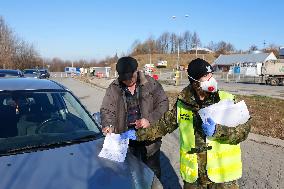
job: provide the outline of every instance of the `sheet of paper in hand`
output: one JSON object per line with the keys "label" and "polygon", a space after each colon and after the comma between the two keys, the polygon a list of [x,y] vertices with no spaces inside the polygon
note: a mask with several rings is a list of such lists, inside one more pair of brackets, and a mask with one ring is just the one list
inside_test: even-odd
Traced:
{"label": "sheet of paper in hand", "polygon": [[121,137],[121,135],[119,134],[110,133],[112,134],[107,134],[104,141],[103,147],[100,153],[99,152],[99,157],[106,158],[115,161],[120,162],[124,162],[127,152],[129,142],[129,138],[125,137]]}
{"label": "sheet of paper in hand", "polygon": [[230,127],[235,127],[241,124],[243,124],[247,122],[250,117],[248,109],[244,101],[241,101],[235,104],[234,105],[234,101],[230,100],[221,100],[220,102],[199,110],[198,112],[203,122],[204,123],[205,123],[207,118],[212,118],[215,123]]}

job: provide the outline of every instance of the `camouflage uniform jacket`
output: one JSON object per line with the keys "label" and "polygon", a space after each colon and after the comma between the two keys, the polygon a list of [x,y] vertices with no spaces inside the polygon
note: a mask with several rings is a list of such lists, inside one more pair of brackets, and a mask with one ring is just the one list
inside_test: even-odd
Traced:
{"label": "camouflage uniform jacket", "polygon": [[[180,101],[185,104],[187,108],[193,112],[193,124],[195,135],[195,144],[196,148],[199,148],[203,151],[197,153],[198,159],[198,163],[199,181],[205,184],[212,182],[207,178],[206,171],[206,161],[207,154],[206,150],[202,150],[202,149],[206,149],[206,137],[201,127],[202,121],[198,113],[198,110],[218,102],[220,101],[220,96],[219,98],[218,92],[210,94],[210,96],[202,101],[198,100],[197,96],[190,85],[185,88],[182,91],[178,96],[177,101]],[[138,140],[154,140],[155,138],[163,136],[174,131],[178,127],[177,120],[177,102],[176,102],[172,110],[170,110],[164,114],[164,116],[154,125],[146,129],[139,129],[136,133]],[[238,144],[246,139],[250,130],[250,125],[248,121],[246,124],[243,124],[236,127],[228,127],[217,124],[215,132],[213,136],[215,140],[222,143],[231,144]]]}

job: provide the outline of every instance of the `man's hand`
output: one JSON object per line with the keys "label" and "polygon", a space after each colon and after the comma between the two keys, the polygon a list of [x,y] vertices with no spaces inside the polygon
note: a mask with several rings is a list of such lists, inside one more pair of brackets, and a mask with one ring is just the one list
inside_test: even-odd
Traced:
{"label": "man's hand", "polygon": [[150,124],[148,120],[144,118],[137,120],[135,122],[136,127],[135,125],[136,130],[137,129],[142,128],[146,128],[150,127]]}
{"label": "man's hand", "polygon": [[109,126],[102,128],[102,131],[104,135],[108,134],[109,133],[113,133],[114,130],[111,124],[110,126]]}

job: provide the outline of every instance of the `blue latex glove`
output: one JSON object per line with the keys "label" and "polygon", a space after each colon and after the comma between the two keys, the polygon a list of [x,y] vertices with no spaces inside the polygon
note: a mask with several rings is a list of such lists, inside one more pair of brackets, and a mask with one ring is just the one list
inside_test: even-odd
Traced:
{"label": "blue latex glove", "polygon": [[216,129],[216,124],[211,118],[207,118],[206,121],[207,122],[202,124],[202,128],[206,136],[213,136],[214,133]]}
{"label": "blue latex glove", "polygon": [[121,138],[123,139],[127,139],[127,138],[132,140],[136,140],[137,138],[135,132],[136,134],[136,131],[132,129],[130,130],[129,130],[123,133],[121,133]]}

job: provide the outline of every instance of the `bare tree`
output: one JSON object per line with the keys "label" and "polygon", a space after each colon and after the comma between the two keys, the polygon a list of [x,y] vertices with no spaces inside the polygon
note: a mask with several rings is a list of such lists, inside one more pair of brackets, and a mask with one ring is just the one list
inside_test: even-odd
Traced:
{"label": "bare tree", "polygon": [[175,53],[176,52],[177,42],[177,35],[174,33],[173,32],[170,36],[170,53]]}
{"label": "bare tree", "polygon": [[254,51],[258,50],[258,47],[254,44],[250,46],[249,51]]}
{"label": "bare tree", "polygon": [[165,32],[158,38],[157,43],[158,45],[157,46],[161,49],[159,49],[161,53],[167,53],[169,51],[169,47],[170,35],[168,32]]}
{"label": "bare tree", "polygon": [[279,46],[272,43],[268,45],[268,48],[264,49],[264,52],[269,53],[273,52],[275,55],[276,56],[280,55],[279,54]]}
{"label": "bare tree", "polygon": [[177,47],[178,47],[180,52],[181,52],[185,51],[183,49],[184,38],[181,36],[177,36],[176,48]]}
{"label": "bare tree", "polygon": [[188,52],[190,48],[192,36],[190,32],[188,31],[186,31],[183,35],[184,49],[185,52]]}
{"label": "bare tree", "polygon": [[35,50],[33,46],[22,40],[17,43],[16,48],[15,47],[16,52],[13,56],[13,61],[14,65],[13,68],[22,69],[29,68],[33,68],[37,67],[40,68],[42,63],[41,59],[38,54]]}
{"label": "bare tree", "polygon": [[12,32],[6,24],[3,18],[3,17],[0,16],[0,66],[3,68],[11,68],[13,67],[12,63],[12,59],[14,50],[14,45],[13,34]]}
{"label": "bare tree", "polygon": [[146,40],[144,44],[145,44],[147,49],[148,49],[147,54],[150,53],[148,54],[156,53],[157,49],[156,51],[157,47],[156,49],[156,41],[155,40],[152,36],[150,37]]}
{"label": "bare tree", "polygon": [[216,45],[213,41],[210,41],[207,46],[204,47],[207,48],[213,51],[216,51],[217,47],[217,43]]}
{"label": "bare tree", "polygon": [[16,69],[21,69],[34,67],[41,63],[41,59],[33,46],[26,42],[20,39],[16,36],[14,34],[12,31],[5,22],[3,18],[3,17],[0,16],[0,67],[5,68]]}
{"label": "bare tree", "polygon": [[227,45],[226,49],[228,53],[234,53],[235,49],[234,45],[230,43],[227,43]]}
{"label": "bare tree", "polygon": [[234,46],[230,43],[228,43],[224,41],[219,41],[221,42],[217,43],[216,48],[216,53],[219,54],[224,54],[233,53],[235,50]]}
{"label": "bare tree", "polygon": [[131,46],[131,50],[133,55],[137,55],[139,52],[138,51],[139,49],[138,48],[141,43],[139,40],[135,40]]}
{"label": "bare tree", "polygon": [[195,32],[194,32],[191,38],[191,48],[192,48],[196,47],[201,46],[201,41],[197,33]]}

